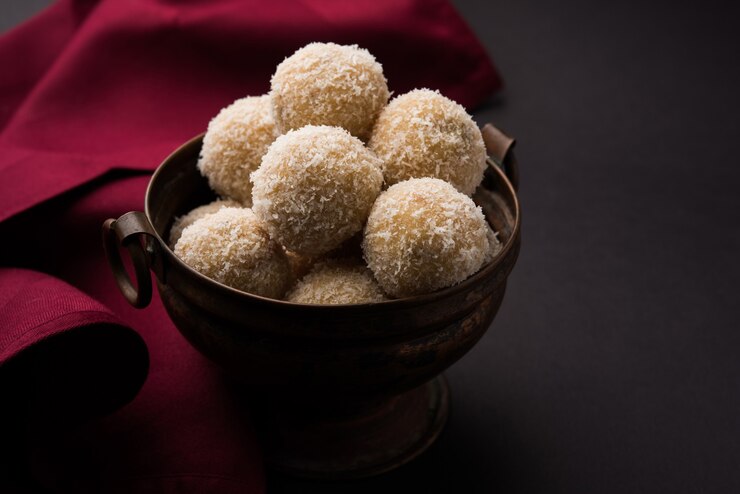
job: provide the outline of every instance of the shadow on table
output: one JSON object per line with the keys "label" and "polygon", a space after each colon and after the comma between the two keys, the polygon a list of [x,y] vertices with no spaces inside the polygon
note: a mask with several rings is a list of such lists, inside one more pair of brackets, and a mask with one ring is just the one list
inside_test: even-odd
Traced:
{"label": "shadow on table", "polygon": [[489,428],[480,430],[477,424],[462,417],[456,421],[453,416],[439,440],[425,453],[407,465],[387,474],[366,479],[330,482],[295,479],[274,472],[268,473],[268,490],[269,494],[282,493],[358,493],[388,494],[394,492],[452,493],[457,492],[500,492],[513,493],[530,491],[536,486],[542,486],[542,465],[512,428],[504,426],[514,422],[503,417],[493,417],[487,421]]}

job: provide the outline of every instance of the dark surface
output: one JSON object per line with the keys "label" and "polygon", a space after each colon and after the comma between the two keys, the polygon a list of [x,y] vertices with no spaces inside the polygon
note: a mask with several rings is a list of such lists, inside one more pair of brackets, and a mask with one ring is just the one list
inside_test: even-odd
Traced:
{"label": "dark surface", "polygon": [[[522,252],[497,321],[481,342],[448,373],[453,395],[452,418],[440,441],[429,452],[405,468],[379,478],[351,483],[315,483],[270,476],[270,488],[273,493],[506,492],[521,493],[740,492],[740,316],[738,312],[740,268],[740,163],[737,157],[740,75],[738,13],[732,3],[646,5],[641,2],[454,1],[482,39],[507,82],[507,90],[475,114],[479,122],[492,121],[518,137],[524,219]],[[31,4],[5,0],[0,7],[1,30],[24,9],[30,14]]]}
{"label": "dark surface", "polygon": [[3,0],[0,4],[0,35],[16,25],[32,16],[35,13],[41,10],[46,6],[52,3],[48,0]]}

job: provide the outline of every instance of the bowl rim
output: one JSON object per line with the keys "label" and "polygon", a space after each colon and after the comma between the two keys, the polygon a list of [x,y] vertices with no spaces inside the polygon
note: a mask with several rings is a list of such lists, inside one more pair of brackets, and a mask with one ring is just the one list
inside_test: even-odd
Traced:
{"label": "bowl rim", "polygon": [[207,284],[213,284],[215,289],[224,290],[236,297],[245,297],[254,301],[284,309],[339,312],[344,310],[353,311],[368,309],[387,309],[391,310],[428,304],[460,293],[489,275],[498,268],[518,241],[521,223],[521,211],[518,196],[514,187],[502,169],[487,160],[487,167],[493,170],[506,186],[513,200],[515,217],[511,235],[493,261],[466,279],[454,285],[429,293],[377,302],[345,304],[303,304],[265,297],[236,289],[206,276],[189,266],[177,256],[153,225],[150,204],[150,199],[153,185],[168,164],[175,161],[183,155],[192,154],[191,148],[201,144],[205,133],[201,133],[182,144],[167,156],[154,171],[147,185],[145,196],[144,212],[161,249],[167,254],[169,262],[174,262],[179,267]]}

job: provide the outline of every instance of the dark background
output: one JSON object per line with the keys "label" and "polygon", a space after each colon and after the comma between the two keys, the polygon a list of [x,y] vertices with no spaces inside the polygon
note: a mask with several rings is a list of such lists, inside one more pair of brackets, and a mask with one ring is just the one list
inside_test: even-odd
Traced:
{"label": "dark background", "polygon": [[[447,373],[453,392],[453,414],[439,442],[418,460],[396,472],[374,479],[349,483],[315,483],[270,476],[270,492],[364,493],[413,492],[599,493],[658,492],[723,493],[740,492],[740,158],[740,96],[740,12],[730,3],[668,3],[518,0],[493,2],[458,0],[453,1],[480,37],[506,80],[506,89],[474,113],[480,123],[491,121],[517,137],[524,216],[522,252],[501,311],[484,339]],[[1,0],[0,31],[6,30],[49,3],[42,0]]]}

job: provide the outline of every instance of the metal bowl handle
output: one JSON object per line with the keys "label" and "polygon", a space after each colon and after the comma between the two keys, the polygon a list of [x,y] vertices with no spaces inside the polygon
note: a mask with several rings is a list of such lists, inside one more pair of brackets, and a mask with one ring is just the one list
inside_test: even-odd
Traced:
{"label": "metal bowl handle", "polygon": [[490,166],[496,166],[504,171],[504,172],[516,191],[519,187],[519,172],[517,162],[513,153],[513,148],[516,142],[515,139],[507,135],[502,131],[491,124],[487,123],[483,127],[481,131],[486,148],[489,155],[488,162]]}
{"label": "metal bowl handle", "polygon": [[[150,303],[152,295],[152,284],[149,270],[151,266],[151,254],[145,246],[157,243],[153,228],[143,212],[128,212],[117,219],[109,219],[105,221],[102,227],[103,244],[108,261],[120,290],[129,303],[133,306],[139,308],[144,308]],[[125,247],[131,257],[136,279],[136,287],[132,281],[124,266],[119,247]],[[148,243],[151,238],[156,241],[154,243]]]}

